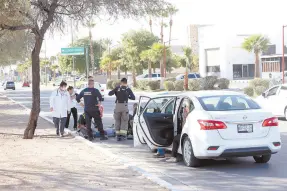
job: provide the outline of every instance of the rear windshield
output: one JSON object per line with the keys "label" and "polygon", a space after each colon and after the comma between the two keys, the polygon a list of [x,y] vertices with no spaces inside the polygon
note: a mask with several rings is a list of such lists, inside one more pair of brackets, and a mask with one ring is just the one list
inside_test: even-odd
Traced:
{"label": "rear windshield", "polygon": [[200,78],[200,75],[199,74],[195,74],[197,78]]}
{"label": "rear windshield", "polygon": [[252,99],[245,96],[239,95],[221,95],[217,96],[199,97],[198,98],[198,99],[205,111],[223,111],[242,110],[246,110],[261,109],[259,105],[254,101]]}
{"label": "rear windshield", "polygon": [[7,84],[12,85],[14,85],[14,82],[7,82]]}

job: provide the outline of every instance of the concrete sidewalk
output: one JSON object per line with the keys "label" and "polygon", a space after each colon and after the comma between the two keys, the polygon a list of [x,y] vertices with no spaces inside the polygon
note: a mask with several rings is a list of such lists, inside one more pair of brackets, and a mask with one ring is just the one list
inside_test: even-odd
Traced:
{"label": "concrete sidewalk", "polygon": [[165,189],[158,186],[137,173],[115,161],[115,159],[108,156],[100,149],[92,148],[70,136],[62,138],[55,136],[55,130],[50,123],[40,118],[38,121],[38,127],[36,131],[36,137],[32,140],[22,140],[23,132],[28,120],[28,116],[23,108],[16,104],[9,101],[5,96],[0,96],[0,142],[1,146],[0,169],[0,190],[56,190],[62,191],[69,190],[81,190],[85,191],[92,190],[109,190],[113,191],[126,190],[152,190],[156,191]]}

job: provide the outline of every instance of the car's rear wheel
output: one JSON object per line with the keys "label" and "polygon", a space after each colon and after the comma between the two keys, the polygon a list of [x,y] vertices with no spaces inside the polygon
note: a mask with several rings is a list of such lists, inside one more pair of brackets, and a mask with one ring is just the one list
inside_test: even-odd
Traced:
{"label": "car's rear wheel", "polygon": [[269,162],[269,161],[271,158],[271,154],[267,154],[269,155],[254,156],[253,157],[256,163],[265,163]]}
{"label": "car's rear wheel", "polygon": [[183,156],[183,160],[186,166],[191,167],[199,167],[200,165],[200,159],[197,159],[194,155],[192,145],[190,140],[189,137],[185,137],[185,138],[183,142],[183,146],[182,150]]}

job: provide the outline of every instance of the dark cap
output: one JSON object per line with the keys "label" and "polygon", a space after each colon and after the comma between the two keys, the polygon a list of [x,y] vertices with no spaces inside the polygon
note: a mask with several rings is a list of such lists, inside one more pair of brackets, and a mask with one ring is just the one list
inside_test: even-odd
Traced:
{"label": "dark cap", "polygon": [[122,83],[127,84],[127,78],[122,78],[121,81]]}

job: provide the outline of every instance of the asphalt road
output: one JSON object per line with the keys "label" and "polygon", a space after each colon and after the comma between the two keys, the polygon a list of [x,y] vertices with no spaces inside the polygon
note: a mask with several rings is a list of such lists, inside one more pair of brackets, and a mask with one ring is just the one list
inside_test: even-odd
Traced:
{"label": "asphalt road", "polygon": [[[126,163],[137,166],[152,175],[157,177],[171,185],[177,190],[202,191],[240,191],[244,190],[253,191],[287,191],[287,150],[285,146],[287,143],[287,122],[280,120],[280,126],[281,136],[283,148],[278,154],[273,155],[268,164],[255,164],[252,157],[233,159],[234,160],[212,161],[206,161],[206,164],[200,168],[187,168],[182,162],[178,163],[171,163],[165,159],[155,159],[149,151],[132,147],[133,142],[129,141],[121,143],[116,142],[115,140],[111,139],[104,144],[97,142],[94,144],[99,144],[103,147],[122,157],[125,157]],[[21,89],[21,88],[15,91],[1,91],[9,97],[29,107],[31,106],[31,89]],[[105,110],[105,115],[103,120],[105,128],[109,126],[113,123],[113,117],[112,117],[115,97],[106,97],[104,104]],[[49,115],[49,97],[51,93],[51,90],[41,90],[41,109],[44,114]],[[80,114],[83,109],[79,107]]]}

